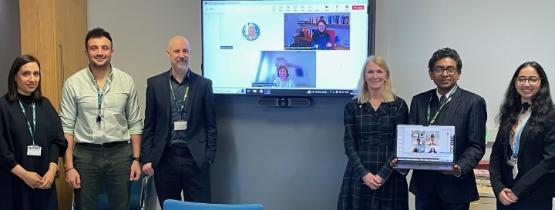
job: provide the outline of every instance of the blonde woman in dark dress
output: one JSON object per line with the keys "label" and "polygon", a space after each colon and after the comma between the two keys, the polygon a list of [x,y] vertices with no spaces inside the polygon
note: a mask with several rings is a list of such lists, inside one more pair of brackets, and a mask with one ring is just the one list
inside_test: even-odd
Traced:
{"label": "blonde woman in dark dress", "polygon": [[405,176],[391,167],[389,163],[394,158],[396,145],[396,125],[408,122],[408,107],[404,100],[393,94],[389,69],[383,58],[371,56],[366,61],[362,70],[358,88],[359,94],[344,107],[344,123],[345,127],[344,140],[345,151],[348,159],[337,207],[338,210],[408,210],[408,188]]}

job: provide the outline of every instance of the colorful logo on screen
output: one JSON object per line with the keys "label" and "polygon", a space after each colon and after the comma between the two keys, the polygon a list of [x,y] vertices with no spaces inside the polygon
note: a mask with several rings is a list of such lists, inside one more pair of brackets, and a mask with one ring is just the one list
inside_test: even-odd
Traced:
{"label": "colorful logo on screen", "polygon": [[251,41],[257,40],[260,34],[260,29],[258,25],[254,23],[250,22],[243,26],[242,33],[243,36],[246,40]]}

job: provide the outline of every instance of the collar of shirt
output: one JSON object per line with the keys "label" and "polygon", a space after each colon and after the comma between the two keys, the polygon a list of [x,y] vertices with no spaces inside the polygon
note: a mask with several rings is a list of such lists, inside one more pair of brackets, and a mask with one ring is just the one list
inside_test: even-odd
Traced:
{"label": "collar of shirt", "polygon": [[168,70],[170,71],[170,79],[177,84],[179,84],[179,85],[186,81],[188,82],[189,81],[192,79],[192,75],[190,74],[192,74],[190,69],[188,69],[182,82],[180,84],[177,80],[172,73],[172,69]]}
{"label": "collar of shirt", "polygon": [[[447,97],[451,96],[458,87],[459,86],[455,84],[445,96]],[[436,90],[436,95],[438,100],[440,99],[442,95],[439,93],[437,87]]]}
{"label": "collar of shirt", "polygon": [[[104,88],[103,89],[104,91],[102,92],[108,92],[108,91],[110,87],[111,82],[113,78],[113,70],[111,65],[109,71],[109,72],[106,79]],[[94,87],[98,87],[95,79],[93,74],[92,73],[92,69],[91,71],[90,66],[85,67],[88,69],[87,74],[89,81],[91,81]]]}

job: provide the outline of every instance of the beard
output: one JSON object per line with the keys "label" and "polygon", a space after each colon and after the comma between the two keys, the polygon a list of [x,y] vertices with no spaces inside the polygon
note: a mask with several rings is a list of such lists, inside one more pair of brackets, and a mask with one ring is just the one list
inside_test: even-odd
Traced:
{"label": "beard", "polygon": [[175,64],[175,67],[181,70],[187,70],[188,66],[188,62],[185,60],[180,60],[181,61],[177,61]]}

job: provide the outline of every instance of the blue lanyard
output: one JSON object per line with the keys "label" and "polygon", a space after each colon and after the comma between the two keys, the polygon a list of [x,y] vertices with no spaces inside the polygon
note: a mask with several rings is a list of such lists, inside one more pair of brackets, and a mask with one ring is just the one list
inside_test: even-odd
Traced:
{"label": "blue lanyard", "polygon": [[519,149],[520,145],[520,141],[521,135],[528,121],[529,117],[522,121],[523,125],[519,130],[515,133],[514,138],[513,153],[511,157],[513,159],[517,159],[518,157]]}
{"label": "blue lanyard", "polygon": [[20,107],[24,115],[24,117],[27,123],[29,131],[31,135],[32,139],[32,145],[35,145],[35,137],[36,121],[36,115],[35,104],[34,102],[32,103],[33,117],[32,127],[27,117],[25,109],[22,103],[18,100]]}

